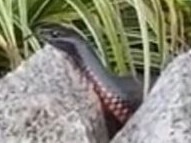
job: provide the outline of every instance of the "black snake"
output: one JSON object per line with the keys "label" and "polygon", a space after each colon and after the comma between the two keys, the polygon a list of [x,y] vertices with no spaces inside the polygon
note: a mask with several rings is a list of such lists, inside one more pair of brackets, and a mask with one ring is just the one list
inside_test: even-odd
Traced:
{"label": "black snake", "polygon": [[121,77],[115,76],[105,70],[99,59],[93,50],[88,43],[86,39],[82,36],[75,30],[69,27],[63,26],[53,23],[48,23],[50,24],[45,24],[40,27],[38,32],[42,40],[67,53],[72,59],[72,64],[80,70],[82,75],[89,81],[94,84],[94,89],[98,96],[101,101],[104,111],[110,118],[106,118],[106,123],[108,119],[109,120],[116,120],[120,127],[122,126],[137,108],[138,108],[142,101],[142,85],[135,80],[132,76]]}

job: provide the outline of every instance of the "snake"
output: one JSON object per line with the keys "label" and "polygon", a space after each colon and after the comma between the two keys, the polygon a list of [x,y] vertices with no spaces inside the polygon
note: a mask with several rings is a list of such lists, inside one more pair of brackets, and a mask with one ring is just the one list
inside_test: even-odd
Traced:
{"label": "snake", "polygon": [[38,29],[38,34],[40,38],[44,43],[48,43],[51,45],[64,52],[71,57],[73,66],[80,70],[81,75],[87,79],[87,81],[93,84],[93,88],[95,92],[98,96],[103,108],[105,112],[113,117],[106,120],[115,120],[118,124],[122,125],[126,123],[126,122],[142,103],[142,85],[138,82],[135,79],[132,75],[121,77],[115,75],[106,70],[106,69],[101,62],[92,46],[88,40],[83,36],[78,31],[71,27],[55,23],[47,23],[42,25]]}

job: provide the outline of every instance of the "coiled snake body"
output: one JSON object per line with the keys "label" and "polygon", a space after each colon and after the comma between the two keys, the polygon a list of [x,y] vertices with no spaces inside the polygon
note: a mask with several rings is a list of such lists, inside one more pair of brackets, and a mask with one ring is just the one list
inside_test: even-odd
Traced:
{"label": "coiled snake body", "polygon": [[134,111],[138,108],[142,101],[142,86],[134,80],[132,76],[122,78],[109,74],[102,65],[99,60],[97,56],[86,40],[81,36],[78,32],[71,28],[51,23],[53,24],[45,24],[40,27],[39,32],[40,38],[57,48],[65,52],[72,57],[72,61],[75,67],[77,67],[86,78],[89,81],[94,84],[94,89],[98,96],[101,101],[104,111],[106,115],[106,122],[111,123],[109,126],[114,126],[113,122],[108,120],[115,120],[115,124],[117,122],[119,129],[123,125]]}

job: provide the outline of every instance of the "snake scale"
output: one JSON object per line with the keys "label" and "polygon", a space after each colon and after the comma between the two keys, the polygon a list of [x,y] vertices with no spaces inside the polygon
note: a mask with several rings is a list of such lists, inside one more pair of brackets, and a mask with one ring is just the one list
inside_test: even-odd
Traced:
{"label": "snake scale", "polygon": [[53,23],[46,23],[48,24],[41,25],[38,32],[42,41],[47,42],[57,48],[67,53],[72,59],[73,66],[78,68],[82,72],[80,72],[89,82],[93,83],[94,89],[98,96],[102,104],[103,109],[106,115],[106,122],[110,123],[109,127],[110,126],[114,126],[114,123],[109,120],[115,120],[115,125],[117,121],[119,129],[136,110],[142,102],[142,85],[138,82],[131,76],[121,77],[115,76],[108,72],[104,67],[90,45],[88,44],[87,40],[80,35],[77,31],[70,27],[65,26]]}

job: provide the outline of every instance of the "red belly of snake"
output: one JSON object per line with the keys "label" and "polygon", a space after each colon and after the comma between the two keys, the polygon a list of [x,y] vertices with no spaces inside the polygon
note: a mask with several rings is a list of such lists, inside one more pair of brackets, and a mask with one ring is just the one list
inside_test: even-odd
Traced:
{"label": "red belly of snake", "polygon": [[92,82],[94,87],[93,87],[95,92],[96,92],[100,99],[103,107],[104,107],[104,110],[107,110],[112,113],[117,120],[122,124],[124,124],[127,120],[131,114],[131,112],[128,106],[128,104],[120,99],[119,96],[112,95],[114,94],[104,87],[104,86],[101,81],[101,79],[98,79],[98,78],[90,68],[86,68],[85,72],[86,78]]}
{"label": "red belly of snake", "polygon": [[119,96],[112,95],[114,94],[106,89],[101,81],[91,69],[87,67],[84,71],[85,78],[93,84],[93,88],[95,92],[100,100],[102,107],[103,112],[105,115],[105,119],[106,123],[109,133],[109,137],[112,138],[116,133],[126,122],[131,116],[133,113],[133,112],[127,102],[123,101]]}

